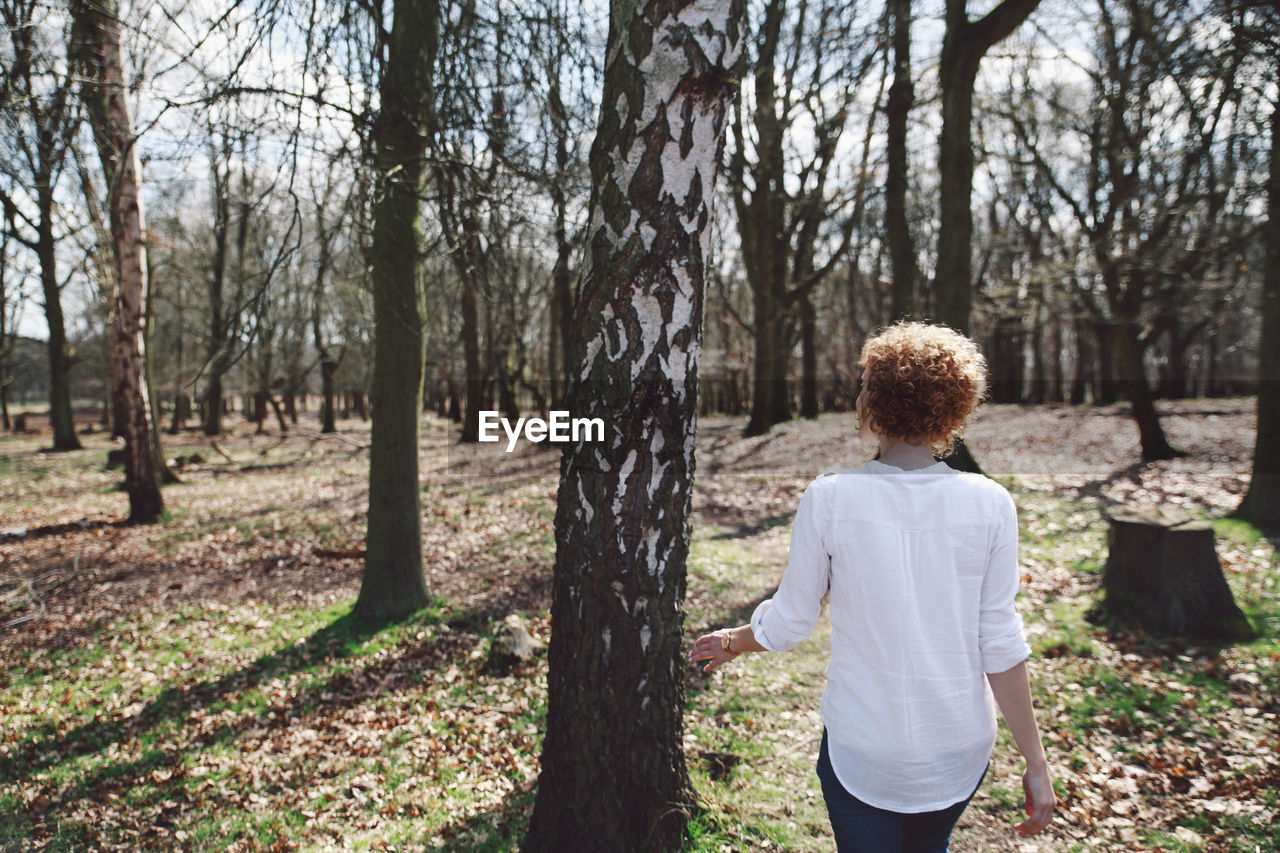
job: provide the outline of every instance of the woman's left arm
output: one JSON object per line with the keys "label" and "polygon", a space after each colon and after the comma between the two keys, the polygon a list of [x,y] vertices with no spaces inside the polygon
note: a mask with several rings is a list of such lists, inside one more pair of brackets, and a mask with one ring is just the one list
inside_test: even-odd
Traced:
{"label": "woman's left arm", "polygon": [[1025,662],[1021,662],[1010,669],[1000,673],[987,673],[986,677],[997,705],[1026,763],[1023,779],[1027,820],[1015,827],[1020,836],[1034,835],[1049,825],[1057,803],[1052,784],[1052,780],[1035,717]]}

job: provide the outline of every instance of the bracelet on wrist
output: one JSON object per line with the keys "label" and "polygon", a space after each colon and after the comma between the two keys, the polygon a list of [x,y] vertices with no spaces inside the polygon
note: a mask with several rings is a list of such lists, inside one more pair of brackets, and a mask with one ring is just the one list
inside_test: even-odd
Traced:
{"label": "bracelet on wrist", "polygon": [[741,653],[732,649],[732,633],[733,629],[726,629],[721,635],[721,640],[722,650],[728,654],[736,656]]}

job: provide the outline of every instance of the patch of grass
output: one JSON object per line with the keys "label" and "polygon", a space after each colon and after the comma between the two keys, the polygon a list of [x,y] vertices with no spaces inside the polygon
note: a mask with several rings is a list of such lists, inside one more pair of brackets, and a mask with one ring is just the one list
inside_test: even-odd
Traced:
{"label": "patch of grass", "polygon": [[[697,821],[688,850],[763,849],[766,844],[782,849],[824,849],[830,845],[830,828],[814,767],[822,728],[817,709],[823,686],[830,626],[823,619],[813,637],[785,655],[750,655],[716,670],[689,693],[689,712],[686,716],[686,751],[696,788],[715,809]],[[716,542],[693,562],[698,572],[738,574],[714,558],[735,555],[739,546],[731,542]],[[737,763],[725,774],[722,755]]]}
{"label": "patch of grass", "polygon": [[[467,748],[497,749],[509,789],[529,783],[546,699],[528,695],[529,675],[491,679],[464,657],[465,668],[431,653],[445,607],[440,603],[403,621],[372,631],[346,614],[346,606],[275,608],[265,605],[212,609],[190,606],[171,614],[142,612],[108,626],[84,649],[28,654],[0,688],[0,707],[21,710],[0,721],[0,740],[13,763],[0,781],[0,842],[32,837],[37,819],[51,850],[124,843],[131,826],[139,832],[136,849],[221,849],[238,841],[262,848],[309,837],[317,850],[351,834],[349,825],[363,813],[369,842],[386,838],[431,839],[434,830],[480,808],[464,766],[438,766],[441,741],[468,741],[482,724],[489,738]],[[494,705],[513,706],[509,722],[492,716],[480,724],[463,722],[467,700],[489,694]],[[438,800],[448,790],[453,804],[424,829],[422,803]],[[72,815],[58,815],[57,802],[78,804]],[[124,816],[101,823],[92,814]],[[442,711],[441,685],[452,706]],[[513,732],[515,741],[499,744],[498,737]],[[425,651],[426,668],[411,662]],[[36,799],[35,817],[22,804]],[[452,745],[443,755],[467,754]],[[42,702],[52,692],[61,702]]]}

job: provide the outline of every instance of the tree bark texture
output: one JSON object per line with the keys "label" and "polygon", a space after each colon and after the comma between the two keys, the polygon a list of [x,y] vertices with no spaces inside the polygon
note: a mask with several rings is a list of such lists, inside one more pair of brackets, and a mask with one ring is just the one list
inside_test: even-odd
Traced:
{"label": "tree bark texture", "polygon": [[118,12],[113,0],[76,0],[71,6],[85,79],[81,94],[87,110],[109,190],[110,219],[115,251],[114,307],[112,320],[113,406],[124,440],[125,484],[130,504],[131,523],[150,523],[162,517],[164,509],[160,485],[161,464],[157,456],[147,371],[146,327],[148,292],[144,213],[141,196],[141,167],[125,83]]}
{"label": "tree bark texture", "polygon": [[380,111],[374,127],[378,188],[375,202],[372,247],[375,336],[367,552],[355,613],[367,621],[378,622],[401,617],[424,606],[428,599],[422,561],[419,466],[419,446],[425,352],[424,283],[421,270],[423,247],[421,210],[425,187],[425,161],[433,100],[433,76],[438,40],[440,11],[438,0],[395,0],[387,61],[380,82]]}
{"label": "tree bark texture", "polygon": [[538,793],[525,851],[627,851],[676,849],[695,804],[683,752],[683,613],[704,286],[714,187],[742,42],[744,0],[613,0],[601,113],[590,159],[593,185],[587,272],[575,304],[574,373],[568,397],[574,417],[601,417],[607,426],[604,441],[567,447],[562,460],[556,523],[557,548],[549,664],[549,708]]}
{"label": "tree bark texture", "polygon": [[1245,640],[1256,634],[1234,601],[1215,550],[1213,526],[1207,522],[1190,521],[1187,516],[1150,509],[1120,509],[1109,512],[1108,555],[1103,578],[1105,617],[1118,624],[1136,626],[1159,634],[1213,640]]}
{"label": "tree bark texture", "polygon": [[1280,130],[1280,101],[1273,106],[1271,118],[1271,144],[1267,193],[1268,217],[1262,236],[1266,249],[1261,311],[1261,335],[1257,400],[1257,430],[1250,486],[1236,514],[1269,531],[1280,531],[1280,214],[1280,154],[1275,143]]}

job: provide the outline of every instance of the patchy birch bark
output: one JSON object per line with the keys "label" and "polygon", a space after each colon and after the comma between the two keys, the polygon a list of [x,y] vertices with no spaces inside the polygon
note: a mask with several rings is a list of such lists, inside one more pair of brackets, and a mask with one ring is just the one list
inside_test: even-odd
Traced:
{"label": "patchy birch bark", "polygon": [[73,0],[71,7],[85,77],[81,94],[89,116],[109,192],[110,219],[115,251],[115,291],[111,333],[113,406],[124,441],[125,484],[130,504],[130,522],[147,523],[160,519],[164,510],[159,481],[161,466],[157,458],[146,366],[146,326],[148,291],[144,213],[141,195],[141,167],[124,78],[118,10],[113,0]]}
{"label": "patchy birch bark", "polygon": [[683,674],[683,615],[705,267],[714,187],[741,44],[745,0],[613,0],[601,114],[591,157],[593,196],[588,269],[575,306],[572,379],[567,400],[574,417],[602,417],[607,425],[604,441],[569,447],[562,460],[556,523],[557,550],[550,650],[549,709],[538,794],[524,849],[532,851],[622,851],[675,848],[695,803],[682,750]]}

